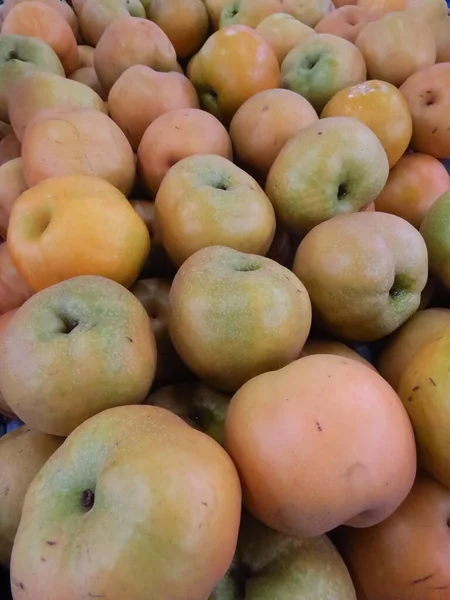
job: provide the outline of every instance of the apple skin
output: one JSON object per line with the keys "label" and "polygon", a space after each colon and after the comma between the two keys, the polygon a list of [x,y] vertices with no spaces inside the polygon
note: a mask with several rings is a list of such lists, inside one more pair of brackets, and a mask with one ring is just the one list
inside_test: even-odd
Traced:
{"label": "apple skin", "polygon": [[35,478],[26,495],[21,521],[14,545],[11,566],[11,578],[15,600],[79,600],[83,598],[107,598],[111,600],[162,598],[173,600],[206,600],[230,566],[236,547],[241,511],[241,490],[237,472],[229,456],[213,439],[187,425],[178,417],[167,410],[152,406],[126,406],[107,410],[91,418],[75,430]]}
{"label": "apple skin", "polygon": [[440,484],[424,474],[419,474],[409,496],[393,515],[383,522],[368,529],[353,529],[343,528],[336,532],[335,541],[352,575],[359,599],[364,600],[444,600],[449,599],[450,575],[448,566],[450,562],[450,541],[448,527],[450,516],[450,492]]}
{"label": "apple skin", "polygon": [[425,243],[421,235],[411,224],[397,216],[376,212],[359,212],[335,217],[317,226],[301,241],[296,254],[293,270],[307,288],[311,299],[315,321],[320,328],[344,339],[362,342],[378,340],[394,331],[412,316],[419,307],[422,293],[428,278],[428,258]]}
{"label": "apple skin", "polygon": [[63,442],[62,438],[35,431],[23,425],[2,437],[0,441],[0,465],[2,476],[0,484],[0,563],[4,565],[9,566],[14,539],[20,522],[23,501],[27,490],[31,482],[44,464]]}
{"label": "apple skin", "polygon": [[345,563],[328,537],[324,535],[303,540],[286,536],[268,528],[244,511],[242,518],[237,551],[232,565],[226,576],[217,586],[208,600],[356,600],[356,593]]}
{"label": "apple skin", "polygon": [[448,291],[450,288],[450,240],[449,236],[450,228],[450,192],[444,192],[435,202],[429,210],[421,224],[420,231],[424,239],[427,246],[429,259],[430,271],[437,279],[443,283]]}
{"label": "apple skin", "polygon": [[109,407],[143,402],[153,381],[156,365],[156,347],[148,316],[140,302],[125,288],[110,279],[94,276],[81,276],[56,284],[36,294],[19,309],[3,331],[0,340],[0,369],[2,373],[0,392],[13,411],[31,427],[50,434],[65,436],[89,417]]}
{"label": "apple skin", "polygon": [[219,246],[213,246],[198,251],[185,262],[177,273],[171,287],[169,329],[172,340],[179,355],[194,374],[211,386],[224,391],[234,391],[251,378],[263,372],[279,368],[291,362],[297,358],[309,333],[311,321],[310,302],[303,285],[289,270],[268,258],[250,254],[245,254],[232,249]]}
{"label": "apple skin", "polygon": [[275,209],[277,216],[284,225],[298,235],[302,236],[318,224],[337,215],[356,212],[370,204],[382,190],[388,178],[389,169],[387,156],[378,138],[366,125],[352,117],[330,117],[319,121],[299,131],[282,149],[275,160],[268,174],[265,190]]}
{"label": "apple skin", "polygon": [[191,426],[209,435],[222,446],[224,445],[224,427],[227,409],[231,396],[213,389],[200,382],[193,381],[167,386],[159,389],[148,396],[145,403],[167,409],[175,413]]}
{"label": "apple skin", "polygon": [[56,74],[65,77],[64,69],[56,53],[44,42],[39,39],[16,35],[0,35],[0,120],[9,122],[8,105],[8,93],[23,74],[32,71],[42,71]]}

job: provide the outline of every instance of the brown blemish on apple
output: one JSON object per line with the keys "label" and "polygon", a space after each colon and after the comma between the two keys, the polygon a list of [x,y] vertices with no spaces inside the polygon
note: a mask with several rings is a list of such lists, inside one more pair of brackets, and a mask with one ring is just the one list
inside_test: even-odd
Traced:
{"label": "brown blemish on apple", "polygon": [[435,387],[436,387],[436,384],[434,380],[430,377],[429,376],[429,380],[431,384]]}
{"label": "brown blemish on apple", "polygon": [[49,546],[53,546],[57,545],[57,542],[55,541],[46,541],[46,544]]}

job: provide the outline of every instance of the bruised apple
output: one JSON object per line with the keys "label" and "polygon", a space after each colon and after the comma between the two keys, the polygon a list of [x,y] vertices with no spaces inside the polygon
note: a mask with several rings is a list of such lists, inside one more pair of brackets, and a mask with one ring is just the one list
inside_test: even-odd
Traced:
{"label": "bruised apple", "polygon": [[67,279],[81,275],[102,275],[128,287],[136,280],[150,250],[150,239],[147,227],[122,193],[110,183],[98,177],[82,175],[48,178],[25,192],[15,201],[10,217],[8,232],[8,243],[15,266],[33,290],[40,290]]}
{"label": "bruised apple", "polygon": [[198,251],[183,264],[176,275],[171,288],[169,329],[172,340],[180,356],[192,371],[208,384],[224,391],[234,391],[247,381],[258,374],[284,366],[297,358],[309,333],[311,322],[311,309],[309,299],[303,285],[292,272],[268,258],[244,253],[226,247],[212,246]]}
{"label": "bruised apple", "polygon": [[169,299],[171,284],[170,279],[158,278],[140,279],[129,289],[142,304],[150,318],[152,329],[155,337],[157,353],[157,361],[155,377],[155,385],[166,385],[180,380],[184,378],[188,375],[188,371],[177,354],[170,338],[168,325],[169,313]]}
{"label": "bruised apple", "polygon": [[209,435],[219,443],[224,446],[224,427],[226,414],[231,396],[216,390],[202,383],[194,381],[170,385],[159,389],[148,396],[145,403],[167,409],[176,414],[193,427]]}
{"label": "bruised apple", "polygon": [[14,539],[19,525],[22,511],[23,500],[30,484],[41,468],[50,457],[60,446],[64,440],[58,437],[32,430],[28,426],[24,425],[8,433],[0,439],[0,467],[2,474],[0,485],[0,563],[9,568]]}
{"label": "bruised apple", "polygon": [[317,226],[302,240],[296,254],[293,270],[308,290],[317,324],[324,329],[345,339],[359,341],[372,341],[390,334],[417,311],[428,276],[428,258],[425,243],[419,232],[410,224],[397,216],[376,212],[361,212],[336,217]]}
{"label": "bruised apple", "polygon": [[213,439],[189,426],[169,411],[152,406],[129,406],[114,408],[92,417],[73,432],[35,478],[26,495],[20,526],[15,540],[11,565],[11,580],[16,600],[77,600],[81,597],[144,600],[150,597],[177,600],[206,600],[231,564],[236,546],[241,510],[241,490],[235,467],[227,454]]}
{"label": "bruised apple", "polygon": [[356,361],[333,355],[315,355],[301,358],[281,369],[260,375],[244,384],[231,400],[225,423],[225,446],[236,465],[242,481],[244,505],[250,512],[268,526],[283,533],[299,537],[311,537],[322,534],[344,523],[354,527],[367,527],[382,521],[395,511],[410,491],[416,474],[416,455],[413,431],[406,412],[395,392],[375,371]]}
{"label": "bruised apple", "polygon": [[233,562],[225,578],[218,584],[209,600],[301,600],[356,600],[355,590],[346,566],[330,539],[324,535],[313,538],[301,540],[287,536],[265,526],[244,511],[241,525],[237,551]]}
{"label": "bruised apple", "polygon": [[115,282],[102,277],[85,276],[74,278],[51,287],[35,295],[19,309],[0,336],[0,369],[2,373],[0,390],[6,402],[19,417],[33,428],[56,435],[67,435],[89,417],[107,408],[120,405],[141,403],[147,395],[154,377],[156,362],[155,342],[148,315],[142,305],[133,294]]}
{"label": "bruised apple", "polygon": [[416,312],[399,330],[394,333],[381,353],[377,366],[380,373],[397,392],[400,380],[404,372],[415,355],[419,351],[428,343],[439,336],[444,329],[450,326],[450,309],[440,308],[430,308]]}
{"label": "bruised apple", "polygon": [[190,61],[187,73],[189,78],[196,88],[202,107],[224,122],[228,124],[238,108],[250,97],[261,91],[279,87],[280,77],[280,70],[277,58],[274,51],[261,35],[249,27],[242,25],[233,25],[219,30],[211,35],[199,51]]}
{"label": "bruised apple", "polygon": [[189,156],[171,167],[164,178],[156,196],[155,205],[155,213],[163,245],[174,263],[179,266],[198,250],[211,246],[226,246],[243,252],[265,255],[269,249],[274,237],[276,223],[274,210],[269,200],[255,180],[244,171],[225,158],[211,154]]}
{"label": "bruised apple", "polygon": [[[379,140],[369,128],[357,119],[348,117],[336,117],[322,119],[311,125],[302,129],[286,143],[276,158],[268,174],[265,190],[275,209],[277,216],[284,225],[299,235],[303,235],[316,226],[334,216],[355,212],[369,205],[379,194],[387,181],[389,169],[387,156]],[[333,161],[329,160],[328,156],[333,156]]]}
{"label": "bruised apple", "polygon": [[408,497],[395,513],[382,523],[368,529],[343,529],[337,538],[338,547],[346,562],[352,576],[359,599],[368,600],[446,600],[450,583],[448,565],[450,561],[450,544],[448,528],[450,517],[450,492],[437,482],[421,473],[417,479]]}

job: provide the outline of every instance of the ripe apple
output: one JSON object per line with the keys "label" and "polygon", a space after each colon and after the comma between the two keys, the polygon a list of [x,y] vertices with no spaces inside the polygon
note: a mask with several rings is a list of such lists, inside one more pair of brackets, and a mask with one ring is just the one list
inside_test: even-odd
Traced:
{"label": "ripe apple", "polygon": [[414,428],[417,444],[419,460],[427,472],[450,490],[450,455],[448,451],[448,437],[447,433],[450,422],[450,412],[447,399],[447,391],[450,384],[450,373],[448,369],[448,363],[450,351],[450,327],[447,326],[419,350],[408,363],[400,378],[398,393],[404,404]]}
{"label": "ripe apple", "polygon": [[352,43],[338,36],[323,33],[310,36],[288,53],[281,65],[280,86],[298,93],[307,99],[317,111],[321,111],[325,105],[338,91],[366,80],[367,76],[366,66],[363,55]]}
{"label": "ripe apple", "polygon": [[106,105],[99,95],[86,85],[51,73],[39,72],[32,72],[24,75],[8,93],[8,106],[10,119],[15,133],[19,140],[22,141],[27,125],[43,111],[49,109],[73,109],[88,108],[102,112],[107,113]]}
{"label": "ripe apple", "polygon": [[38,430],[56,435],[67,435],[77,426],[92,415],[112,406],[141,403],[145,398],[153,381],[156,365],[155,342],[148,317],[141,303],[127,290],[112,280],[93,276],[82,276],[65,281],[36,294],[22,306],[4,330],[0,339],[0,367],[2,374],[0,389],[7,403],[23,421]]}
{"label": "ripe apple", "polygon": [[138,299],[141,302],[150,318],[152,329],[155,337],[157,353],[157,361],[155,377],[155,385],[165,385],[179,381],[189,376],[189,372],[177,354],[170,338],[168,322],[169,316],[169,299],[171,284],[170,279],[158,278],[152,278],[139,280],[129,289]]}
{"label": "ripe apple", "polygon": [[19,273],[11,257],[7,241],[0,244],[0,315],[20,306],[31,296],[33,292],[30,287]]}
{"label": "ripe apple", "polygon": [[374,366],[360,354],[350,347],[341,342],[329,339],[317,339],[309,338],[305,344],[300,355],[302,357],[319,354],[330,354],[357,361],[374,370],[376,370]]}
{"label": "ripe apple", "polygon": [[16,158],[0,166],[0,234],[5,240],[11,211],[13,204],[22,193],[26,191],[27,187],[23,173],[22,162],[22,158]]}
{"label": "ripe apple", "polygon": [[217,586],[209,600],[263,600],[267,599],[278,600],[356,600],[355,590],[346,566],[330,539],[325,535],[303,540],[286,536],[271,529],[251,517],[248,513],[244,511],[242,519],[237,552],[233,563],[226,576]]}
{"label": "ripe apple", "polygon": [[0,35],[0,119],[9,123],[8,102],[8,94],[24,73],[35,71],[41,71],[63,76],[65,75],[63,67],[56,53],[44,42],[36,38],[14,35],[5,35]]}
{"label": "ripe apple", "polygon": [[[387,181],[389,170],[387,156],[377,136],[365,125],[357,119],[349,117],[335,117],[320,120],[308,127],[302,129],[281,149],[270,170],[266,182],[265,191],[274,206],[277,216],[284,225],[299,235],[303,235],[320,223],[337,215],[358,211],[367,206],[378,196]],[[328,160],[328,156],[333,156],[333,161]]]}
{"label": "ripe apple", "polygon": [[87,66],[85,67],[81,67],[72,72],[68,79],[73,80],[88,86],[99,95],[102,100],[107,101],[108,97],[105,91],[102,87],[99,81],[94,66]]}
{"label": "ripe apple", "polygon": [[236,546],[241,510],[241,490],[235,467],[225,451],[213,439],[189,426],[169,411],[152,406],[126,406],[107,410],[89,419],[73,432],[35,478],[26,495],[20,526],[15,540],[11,565],[11,578],[15,600],[77,600],[81,597],[144,600],[150,597],[177,600],[205,600],[229,568]]}
{"label": "ripe apple", "polygon": [[[58,12],[67,22],[70,26],[76,38],[79,34],[79,25],[77,16],[72,8],[66,1],[54,0],[37,0],[41,3],[45,4]],[[27,1],[28,0],[5,0],[3,4],[3,17],[5,19],[10,11],[14,9],[17,5]]]}
{"label": "ripe apple", "polygon": [[448,566],[450,559],[450,545],[448,527],[450,516],[450,492],[438,483],[422,473],[417,479],[408,497],[392,516],[383,522],[368,529],[342,529],[336,539],[338,547],[346,562],[354,581],[358,597],[365,600],[433,600],[447,599],[450,580]]}
{"label": "ripe apple", "polygon": [[314,28],[325,15],[334,10],[334,3],[330,0],[282,0],[283,11],[291,15],[298,20],[307,25]]}
{"label": "ripe apple", "polygon": [[449,262],[450,252],[450,241],[449,237],[450,225],[450,190],[442,194],[434,203],[429,210],[421,224],[420,231],[426,243],[428,251],[430,271],[436,278],[444,284],[447,289],[450,289],[450,266]]}
{"label": "ripe apple", "polygon": [[213,389],[203,383],[191,382],[179,383],[161,388],[149,395],[145,402],[147,404],[161,407],[175,413],[191,426],[209,435],[223,446],[224,442],[224,429],[226,414],[231,396]]}
{"label": "ripe apple", "polygon": [[284,366],[297,358],[309,333],[311,322],[310,301],[302,283],[287,269],[267,258],[255,255],[242,253],[229,248],[214,246],[197,251],[181,266],[173,282],[170,295],[171,312],[169,322],[170,335],[180,356],[192,371],[208,384],[225,391],[234,391],[247,381],[258,374]]}
{"label": "ripe apple", "polygon": [[376,212],[360,212],[336,217],[317,226],[301,242],[296,255],[293,270],[308,290],[317,322],[322,328],[345,339],[360,341],[373,341],[390,334],[412,316],[419,306],[428,275],[428,259],[425,243],[419,232],[410,224],[397,216]]}
{"label": "ripe apple", "polygon": [[23,502],[28,487],[43,465],[60,446],[64,440],[58,437],[35,431],[24,425],[7,434],[0,439],[0,467],[2,474],[0,485],[0,563],[9,567],[14,540],[20,521]]}
{"label": "ripe apple", "polygon": [[380,373],[397,392],[403,374],[416,354],[427,344],[439,336],[444,329],[450,326],[450,310],[443,308],[429,308],[416,313],[399,329],[389,339],[379,358],[377,366]]}
{"label": "ripe apple", "polygon": [[267,42],[274,50],[280,65],[288,53],[295,47],[300,44],[309,37],[315,34],[314,29],[303,23],[287,13],[280,12],[270,15],[261,21],[255,29]]}
{"label": "ripe apple", "polygon": [[413,431],[406,412],[398,396],[379,374],[359,362],[339,356],[323,354],[304,357],[279,370],[262,374],[245,383],[232,398],[227,413],[225,425],[225,446],[236,465],[242,481],[244,506],[257,518],[277,531],[300,538],[320,535],[345,523],[355,527],[367,527],[382,521],[395,511],[410,491],[416,474],[416,454]]}
{"label": "ripe apple", "polygon": [[220,27],[222,28],[233,25],[241,24],[249,27],[256,28],[262,20],[273,14],[283,12],[283,0],[229,0],[222,10],[220,17]]}
{"label": "ripe apple", "polygon": [[198,250],[211,246],[224,246],[248,253],[265,255],[269,249],[274,237],[276,223],[274,209],[264,192],[253,178],[226,158],[210,154],[190,156],[180,161],[170,168],[163,180],[155,199],[155,213],[163,246],[174,263],[179,266]]}
{"label": "ripe apple", "polygon": [[117,20],[130,17],[131,16],[144,19],[146,18],[145,10],[139,0],[86,0],[78,13],[81,33],[84,41],[94,47],[96,46],[110,24]]}
{"label": "ripe apple", "polygon": [[443,63],[450,62],[450,15],[448,15],[438,21],[435,26],[435,38],[437,50],[437,54],[436,63]]}
{"label": "ripe apple", "polygon": [[[0,392],[0,414],[8,419],[15,419],[16,416],[11,409],[7,404]],[[13,309],[0,315],[0,336],[6,326],[17,311],[17,309]]]}
{"label": "ripe apple", "polygon": [[370,10],[361,6],[346,5],[336,9],[323,17],[320,22],[316,25],[315,30],[318,33],[326,33],[336,35],[354,43],[359,34],[366,25],[377,18]]}

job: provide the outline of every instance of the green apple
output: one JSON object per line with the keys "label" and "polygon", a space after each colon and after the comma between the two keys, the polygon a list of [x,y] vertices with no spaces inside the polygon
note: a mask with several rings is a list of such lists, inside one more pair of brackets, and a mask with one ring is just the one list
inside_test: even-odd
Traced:
{"label": "green apple", "polygon": [[0,121],[9,122],[7,95],[17,81],[24,73],[35,70],[53,73],[65,77],[65,71],[57,55],[52,48],[42,41],[36,38],[28,37],[17,35],[0,35]]}
{"label": "green apple", "polygon": [[244,512],[241,528],[237,552],[232,565],[226,576],[217,586],[209,600],[356,600],[356,593],[351,579],[344,562],[328,537],[324,535],[303,540],[289,537],[268,528]]}
{"label": "green apple", "polygon": [[447,289],[450,289],[450,191],[447,191],[435,201],[429,210],[421,225],[420,230],[427,246],[431,273],[444,284]]}
{"label": "green apple", "polygon": [[142,305],[128,290],[112,280],[95,276],[81,276],[56,284],[34,295],[21,307],[3,330],[0,340],[0,391],[7,403],[20,419],[35,429],[56,435],[67,435],[87,418],[109,407],[143,402],[153,381],[156,365],[156,346],[149,318]]}
{"label": "green apple", "polygon": [[30,484],[41,468],[53,453],[57,450],[64,440],[61,438],[32,430],[24,425],[6,434],[0,440],[0,469],[1,473],[0,488],[0,563],[4,565],[9,566],[14,539],[20,522],[23,500]]}
{"label": "green apple", "polygon": [[73,432],[35,478],[26,495],[21,521],[14,545],[11,563],[11,579],[15,600],[75,600],[99,598],[110,600],[206,600],[229,568],[235,552],[241,513],[241,492],[238,474],[226,451],[211,438],[189,426],[177,416],[161,407],[135,405],[109,409],[89,419]]}
{"label": "green apple", "polygon": [[282,149],[272,165],[267,178],[265,190],[274,207],[280,221],[293,232],[302,236],[319,224],[337,215],[359,211],[370,204],[379,194],[385,185],[389,174],[389,166],[386,153],[376,135],[363,122],[351,117],[332,117],[322,119],[298,132]]}
{"label": "green apple", "polygon": [[185,382],[161,388],[149,396],[145,403],[165,408],[175,413],[192,426],[209,435],[223,446],[224,442],[224,429],[226,414],[231,396],[213,389],[200,382]]}
{"label": "green apple", "polygon": [[362,82],[368,79],[364,57],[358,48],[346,39],[330,34],[319,34],[307,37],[304,41],[290,51],[284,59],[281,66],[281,87],[297,92],[308,100],[319,113],[326,103],[340,90]]}

